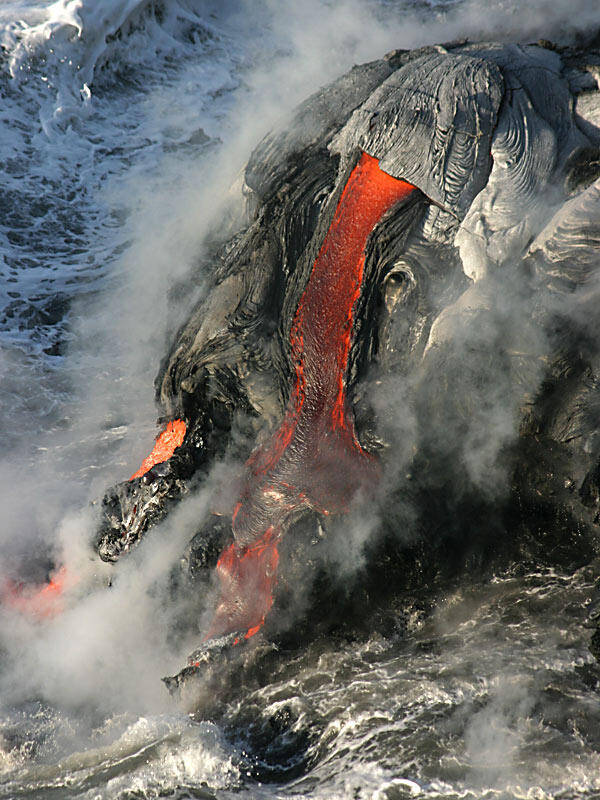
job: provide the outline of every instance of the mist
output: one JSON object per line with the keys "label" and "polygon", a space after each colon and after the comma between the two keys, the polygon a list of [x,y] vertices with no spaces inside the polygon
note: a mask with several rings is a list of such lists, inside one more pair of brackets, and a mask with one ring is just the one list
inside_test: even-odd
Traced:
{"label": "mist", "polygon": [[[175,648],[168,632],[179,610],[169,596],[169,575],[210,507],[216,481],[226,483],[243,465],[219,466],[217,477],[198,493],[185,499],[166,521],[150,531],[142,545],[113,568],[100,562],[91,548],[97,510],[89,502],[100,499],[107,487],[130,476],[150,449],[157,431],[153,381],[170,341],[194,303],[202,297],[206,280],[205,239],[242,226],[245,210],[239,190],[240,173],[257,141],[275,125],[285,125],[287,115],[299,101],[355,64],[380,57],[387,51],[458,39],[574,39],[600,20],[594,2],[557,3],[448,3],[427,18],[399,4],[378,5],[367,0],[313,1],[300,4],[268,2],[214,4],[213,19],[225,48],[246,30],[237,86],[229,86],[216,119],[186,105],[194,99],[193,91],[186,95],[186,82],[202,80],[201,71],[184,68],[171,85],[147,93],[145,121],[150,137],[160,139],[167,119],[182,129],[181,137],[202,130],[215,141],[205,153],[180,155],[160,148],[132,169],[99,180],[93,188],[95,203],[120,213],[111,249],[122,248],[101,288],[76,301],[69,318],[70,341],[61,370],[69,388],[46,435],[29,436],[27,412],[20,418],[21,443],[0,466],[2,522],[0,578],[27,573],[27,562],[65,564],[69,576],[63,613],[50,619],[31,619],[7,607],[0,614],[5,661],[1,683],[3,703],[10,704],[38,694],[61,707],[94,706],[106,711],[168,708],[170,703],[158,680],[181,665],[186,652],[195,645],[191,631]],[[449,322],[453,342],[466,344],[455,352],[459,360],[468,352],[473,374],[488,370],[489,384],[464,457],[473,482],[496,491],[506,476],[497,457],[516,434],[519,397],[511,395],[514,375],[472,355],[474,338],[489,356],[489,345],[510,331],[516,348],[525,344],[535,363],[547,346],[528,323],[528,302],[514,289],[509,307],[503,306],[491,287],[496,312],[490,324],[489,302],[481,301],[482,314],[465,330]],[[350,545],[331,554],[346,571],[360,565],[362,544],[371,536],[377,521],[368,512],[351,527]],[[413,410],[408,408],[397,437],[404,443],[395,468],[402,471],[410,460],[414,421]],[[89,73],[93,117],[95,84],[105,68],[100,54],[93,74]],[[200,638],[202,617],[213,600],[210,595],[199,600],[196,630]],[[543,373],[530,369],[524,393],[533,394]],[[386,391],[403,394],[405,386],[385,387],[374,401],[384,411]],[[473,723],[471,745],[475,748],[482,719]],[[508,749],[509,740],[477,745]],[[194,9],[194,4],[181,1],[179,8]]]}

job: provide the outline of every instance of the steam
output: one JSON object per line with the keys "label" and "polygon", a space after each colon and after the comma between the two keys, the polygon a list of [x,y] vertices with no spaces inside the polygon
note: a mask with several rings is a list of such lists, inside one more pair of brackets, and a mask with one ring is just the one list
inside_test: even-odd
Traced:
{"label": "steam", "polygon": [[[469,2],[425,16],[394,5],[380,6],[365,0],[308,0],[303,4],[270,1],[250,3],[221,3],[216,11],[223,45],[234,48],[246,36],[238,87],[225,79],[218,88],[229,96],[216,115],[179,107],[182,95],[191,104],[195,93],[186,96],[185,80],[202,81],[201,70],[185,72],[171,87],[148,94],[146,125],[154,138],[166,133],[160,122],[172,116],[185,128],[180,137],[203,130],[213,143],[206,154],[154,148],[155,155],[126,175],[116,176],[94,189],[97,204],[113,209],[122,220],[114,244],[125,251],[113,264],[107,286],[78,303],[72,315],[72,342],[65,369],[71,381],[71,395],[61,410],[68,427],[31,442],[25,431],[22,450],[0,465],[3,516],[1,569],[7,576],[40,553],[64,565],[78,579],[67,588],[74,604],[52,621],[31,621],[5,608],[0,614],[0,630],[8,653],[1,685],[5,703],[39,694],[60,705],[94,704],[103,709],[166,707],[157,678],[174,670],[196,642],[185,639],[174,650],[169,632],[178,611],[169,604],[169,575],[211,504],[210,488],[186,500],[113,572],[95,559],[90,544],[96,518],[87,501],[101,497],[106,487],[130,475],[150,449],[155,432],[154,377],[170,338],[204,288],[203,251],[206,236],[241,224],[243,209],[228,193],[258,139],[302,98],[356,63],[380,57],[386,51],[459,38],[573,38],[600,21],[595,2],[574,1],[564,8],[542,0],[519,4]],[[528,302],[512,294],[513,304],[505,308],[489,286],[496,312],[490,329],[489,305],[483,305],[477,322],[464,329],[458,321],[453,329],[454,342],[462,341],[474,377],[487,368],[482,417],[475,421],[465,457],[472,479],[490,487],[499,481],[497,456],[516,433],[516,399],[509,396],[514,376],[495,362],[483,365],[481,352],[489,353],[489,343],[510,331],[519,348],[530,337],[534,362],[544,347],[527,323]],[[353,523],[349,546],[332,554],[346,571],[356,568],[363,543],[370,537],[376,521],[368,514]],[[415,411],[408,408],[397,437],[403,444],[398,470],[409,464]],[[533,392],[542,373],[534,369],[527,379]],[[407,391],[394,386],[381,389],[380,408],[386,407],[386,391]],[[91,82],[100,49],[86,67]],[[195,6],[182,2],[176,6],[192,15]],[[219,480],[225,483],[231,476],[220,466]],[[140,5],[121,3],[123,13]],[[87,106],[95,103],[93,81]],[[60,129],[46,129],[49,136],[60,136]],[[479,357],[471,345],[475,340],[481,347]],[[203,607],[198,603],[198,634]],[[69,112],[71,123],[80,111]],[[86,14],[79,19],[85,30]],[[478,740],[475,722],[473,744]]]}
{"label": "steam", "polygon": [[[87,707],[93,699],[108,711],[136,710],[159,711],[168,708],[168,697],[161,689],[157,678],[178,668],[186,653],[197,641],[200,631],[196,625],[193,639],[186,638],[174,645],[171,631],[177,619],[177,599],[168,593],[171,574],[207,509],[208,493],[202,492],[181,502],[169,521],[148,535],[145,545],[130,556],[117,572],[91,556],[81,532],[92,524],[89,511],[71,515],[61,522],[57,532],[65,557],[68,579],[64,599],[68,607],[54,619],[28,618],[9,608],[2,609],[0,628],[4,640],[12,643],[8,660],[10,667],[2,676],[3,697],[19,701],[40,695],[63,708]],[[202,608],[198,604],[198,624]]]}
{"label": "steam", "polygon": [[487,787],[494,786],[507,787],[517,774],[515,761],[525,741],[528,730],[527,719],[533,708],[536,698],[535,687],[531,686],[526,678],[509,675],[500,675],[491,682],[489,701],[479,710],[475,712],[468,725],[465,734],[466,752],[471,764],[471,779],[476,786]]}

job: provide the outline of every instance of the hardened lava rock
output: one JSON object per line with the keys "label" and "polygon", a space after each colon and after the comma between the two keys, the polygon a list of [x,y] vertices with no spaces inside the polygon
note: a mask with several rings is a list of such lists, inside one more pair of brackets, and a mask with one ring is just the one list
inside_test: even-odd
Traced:
{"label": "hardened lava rock", "polygon": [[[279,565],[279,592],[293,594],[306,613],[317,607],[309,595],[288,586],[322,580],[339,587],[329,602],[356,615],[396,593],[426,591],[466,569],[488,575],[494,566],[518,562],[549,565],[567,571],[593,562],[600,549],[600,53],[594,45],[575,47],[461,42],[393,53],[350,71],[309,98],[253,151],[243,176],[238,227],[211,235],[206,289],[163,360],[156,384],[162,420],[185,419],[188,434],[169,462],[107,492],[97,547],[102,558],[113,561],[130,548],[223,458],[248,463],[239,469],[239,492],[224,516],[243,558],[244,549],[270,528],[283,544],[302,514],[328,526],[327,545],[312,550],[311,537]],[[360,164],[374,162],[387,179],[409,184],[411,192],[372,220],[346,307],[341,305],[338,276],[349,272],[319,270],[345,207]],[[374,464],[368,497],[327,509],[328,486],[362,486],[355,472]],[[348,347],[337,360],[326,353],[332,341],[348,336]],[[342,308],[339,335],[318,336]],[[365,457],[351,459],[330,444],[334,437]],[[307,303],[317,273],[331,280]],[[316,369],[307,369],[316,347],[325,352]],[[308,426],[304,398],[313,404]],[[338,423],[351,432],[341,438]],[[353,592],[362,602],[347,603]]]}

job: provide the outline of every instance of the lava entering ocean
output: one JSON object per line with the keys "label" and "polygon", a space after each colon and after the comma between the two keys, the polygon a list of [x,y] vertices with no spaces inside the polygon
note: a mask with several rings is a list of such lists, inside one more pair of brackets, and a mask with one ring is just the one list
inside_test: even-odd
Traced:
{"label": "lava entering ocean", "polygon": [[158,437],[152,451],[143,461],[139,469],[131,476],[129,480],[133,480],[143,476],[157,464],[163,463],[171,458],[175,450],[183,443],[186,432],[186,425],[184,421],[180,419],[169,421],[164,431]]}
{"label": "lava entering ocean", "polygon": [[277,543],[288,514],[306,505],[325,514],[346,511],[356,494],[374,484],[380,469],[374,458],[362,449],[355,432],[353,416],[346,399],[345,381],[353,324],[354,308],[361,290],[367,238],[382,216],[395,204],[409,195],[415,187],[380,170],[378,161],[364,152],[349,176],[295,314],[290,334],[291,360],[295,370],[295,381],[283,421],[267,444],[256,449],[249,459],[247,480],[233,516],[234,543],[220,557],[217,569],[221,586],[221,598],[208,636],[246,630],[245,639],[258,631],[271,607],[278,560]]}
{"label": "lava entering ocean", "polygon": [[47,619],[58,615],[63,609],[63,595],[67,577],[66,567],[61,567],[52,574],[48,583],[41,586],[29,585],[9,580],[5,581],[2,593],[2,602],[8,606],[35,619]]}
{"label": "lava entering ocean", "polygon": [[[363,152],[348,178],[302,294],[290,330],[291,360],[294,371],[294,381],[283,421],[267,443],[255,449],[248,460],[245,483],[231,520],[234,540],[222,553],[216,566],[220,584],[220,599],[206,638],[239,632],[236,642],[253,636],[262,626],[272,604],[279,555],[277,547],[288,515],[306,506],[325,515],[347,511],[356,495],[375,486],[380,470],[378,462],[361,447],[356,435],[353,416],[347,401],[345,381],[352,335],[355,306],[362,286],[367,238],[385,213],[414,191],[415,187],[380,170],[378,160]],[[173,420],[158,439],[155,448],[131,479],[144,475],[154,464],[166,461],[185,438],[186,426],[182,420]]]}

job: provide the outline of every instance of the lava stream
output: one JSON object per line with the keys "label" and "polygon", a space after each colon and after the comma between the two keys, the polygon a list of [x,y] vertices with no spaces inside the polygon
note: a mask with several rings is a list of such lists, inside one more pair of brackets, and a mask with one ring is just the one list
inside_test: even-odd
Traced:
{"label": "lava stream", "polygon": [[353,324],[354,308],[362,287],[367,238],[379,220],[395,204],[409,195],[415,187],[382,171],[376,159],[363,153],[348,179],[301,298],[290,330],[291,358],[295,371],[295,381],[282,424],[267,444],[250,455],[246,483],[233,517],[234,542],[222,555],[217,566],[221,587],[221,598],[208,637],[247,629],[246,638],[257,632],[271,606],[277,562],[277,543],[289,512],[305,506],[327,513],[346,511],[356,494],[374,485],[380,470],[374,458],[362,449],[356,435],[353,416],[346,399],[345,382]]}

